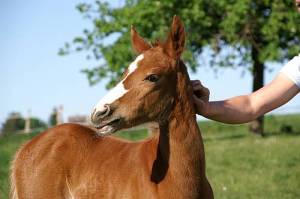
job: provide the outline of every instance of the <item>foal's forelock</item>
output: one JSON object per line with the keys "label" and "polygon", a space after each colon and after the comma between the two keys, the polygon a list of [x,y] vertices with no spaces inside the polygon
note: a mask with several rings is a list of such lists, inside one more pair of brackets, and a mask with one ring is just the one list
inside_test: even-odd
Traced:
{"label": "foal's forelock", "polygon": [[105,110],[107,108],[104,106],[110,104],[119,99],[126,94],[129,90],[125,88],[124,83],[127,78],[138,68],[138,62],[144,59],[144,55],[142,54],[140,54],[129,66],[128,71],[126,75],[122,81],[120,82],[111,90],[98,102],[94,109],[94,112],[101,111]]}

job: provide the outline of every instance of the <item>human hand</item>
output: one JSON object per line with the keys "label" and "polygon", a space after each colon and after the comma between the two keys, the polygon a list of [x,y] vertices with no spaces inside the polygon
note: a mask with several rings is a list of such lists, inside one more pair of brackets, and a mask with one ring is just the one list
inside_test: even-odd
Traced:
{"label": "human hand", "polygon": [[195,109],[197,114],[203,115],[207,115],[206,114],[208,110],[209,102],[209,98],[210,92],[207,88],[203,86],[199,80],[192,80],[191,82],[193,90],[193,98]]}

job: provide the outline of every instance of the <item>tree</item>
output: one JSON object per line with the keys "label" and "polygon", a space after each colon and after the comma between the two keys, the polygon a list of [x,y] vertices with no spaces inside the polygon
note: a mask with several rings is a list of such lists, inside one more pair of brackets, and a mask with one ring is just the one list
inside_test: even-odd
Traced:
{"label": "tree", "polygon": [[[242,67],[253,75],[253,91],[262,87],[264,82],[264,73],[267,62],[283,62],[300,52],[300,14],[295,11],[295,6],[293,0],[199,0],[181,1],[177,0],[169,1],[126,0],[123,7],[112,7],[108,3],[97,1],[93,4],[80,4],[76,7],[84,17],[91,21],[93,25],[91,29],[85,29],[82,36],[74,38],[71,46],[68,42],[58,53],[64,55],[74,51],[83,51],[88,52],[87,59],[105,60],[100,65],[83,70],[91,84],[95,84],[103,78],[109,78],[109,86],[113,85],[120,77],[126,67],[135,55],[131,52],[129,32],[130,26],[134,24],[141,35],[152,40],[159,38],[168,31],[168,27],[173,15],[179,15],[184,22],[188,34],[185,54],[183,58],[194,72],[198,66],[203,65],[203,56],[210,61],[208,65],[216,69],[228,67]],[[263,134],[263,117],[259,117],[252,126],[252,130],[257,133]]]}
{"label": "tree", "polygon": [[38,118],[34,117],[31,117],[30,120],[30,128],[33,129],[39,129],[37,128],[45,129],[47,128],[47,124],[42,120]]}
{"label": "tree", "polygon": [[21,114],[16,112],[11,112],[8,117],[4,123],[3,126],[2,130],[3,134],[14,133],[17,131],[24,130],[25,125],[25,121]]}
{"label": "tree", "polygon": [[[2,131],[4,135],[11,133],[15,133],[19,131],[23,131],[25,127],[25,120],[20,113],[16,112],[13,112],[9,114],[9,115],[5,122],[4,122]],[[30,117],[30,129],[34,129],[41,128],[45,129],[47,127],[46,123],[41,120],[41,119],[34,117]]]}
{"label": "tree", "polygon": [[49,120],[49,124],[50,126],[54,126],[58,124],[57,117],[58,119],[57,115],[58,113],[58,109],[57,108],[53,108],[53,110],[50,115]]}

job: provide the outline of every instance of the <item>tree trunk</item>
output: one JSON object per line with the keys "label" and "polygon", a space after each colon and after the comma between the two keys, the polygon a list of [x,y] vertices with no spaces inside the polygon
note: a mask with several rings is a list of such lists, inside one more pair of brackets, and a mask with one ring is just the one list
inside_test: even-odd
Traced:
{"label": "tree trunk", "polygon": [[[253,78],[253,89],[252,87],[253,92],[263,87],[264,83],[264,64],[259,61],[259,53],[257,49],[253,46],[252,47],[251,55],[253,62],[253,74],[252,72]],[[264,135],[264,116],[261,116],[259,117],[250,123],[249,128],[250,131],[256,134]]]}

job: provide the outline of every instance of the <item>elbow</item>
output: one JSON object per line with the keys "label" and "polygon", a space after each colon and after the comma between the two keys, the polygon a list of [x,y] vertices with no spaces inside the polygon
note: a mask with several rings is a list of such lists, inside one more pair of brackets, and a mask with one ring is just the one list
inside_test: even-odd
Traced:
{"label": "elbow", "polygon": [[260,116],[257,112],[257,111],[252,110],[250,111],[249,112],[244,122],[242,123],[247,123],[252,121],[256,119]]}
{"label": "elbow", "polygon": [[259,105],[255,102],[256,101],[252,99],[250,95],[247,99],[247,106],[246,111],[247,115],[245,123],[248,122],[250,122],[256,119],[265,113],[262,112],[264,112],[260,106],[257,106]]}
{"label": "elbow", "polygon": [[250,122],[254,120],[258,117],[259,117],[259,110],[255,103],[251,97],[251,95],[244,95],[246,96],[241,96],[239,100],[240,107],[239,105],[237,109],[237,114],[235,117],[236,119],[231,121],[232,124],[241,124]]}

